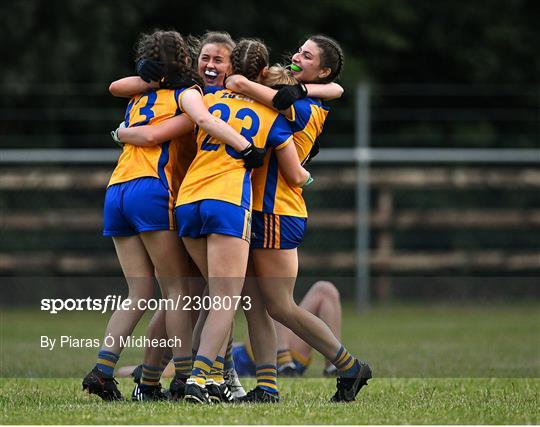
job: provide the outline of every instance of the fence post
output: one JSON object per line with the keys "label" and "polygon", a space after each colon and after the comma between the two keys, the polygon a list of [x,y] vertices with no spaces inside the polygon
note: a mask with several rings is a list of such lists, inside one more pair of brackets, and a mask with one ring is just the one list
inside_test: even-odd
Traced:
{"label": "fence post", "polygon": [[356,281],[355,285],[356,291],[356,310],[359,312],[369,309],[370,301],[370,269],[369,260],[370,256],[369,237],[370,194],[369,179],[369,169],[370,161],[369,157],[370,115],[370,95],[369,86],[364,83],[359,83],[356,89],[355,145],[356,149],[357,184],[356,189],[356,213],[357,217],[356,221],[357,225],[356,230]]}

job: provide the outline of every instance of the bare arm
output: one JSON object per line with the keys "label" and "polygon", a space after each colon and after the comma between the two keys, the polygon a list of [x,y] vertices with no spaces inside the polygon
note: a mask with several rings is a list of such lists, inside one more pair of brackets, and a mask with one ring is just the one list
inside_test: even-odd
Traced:
{"label": "bare arm", "polygon": [[132,76],[130,77],[126,77],[115,81],[110,84],[109,89],[110,93],[114,96],[119,97],[124,97],[128,98],[144,93],[148,92],[159,87],[159,82],[154,82],[148,83],[143,80],[137,76]]}
{"label": "bare arm", "polygon": [[185,114],[166,120],[158,125],[149,125],[118,129],[118,136],[121,142],[142,146],[151,146],[162,143],[169,140],[187,133],[193,129],[193,122],[212,136],[229,145],[237,151],[240,152],[250,146],[250,143],[242,136],[226,123],[210,113],[204,103],[200,92],[194,89],[187,89],[181,99],[181,107]]}
{"label": "bare arm", "polygon": [[[240,75],[232,75],[227,78],[227,88],[236,92],[244,94],[271,108],[274,108],[272,101],[278,90],[276,90],[249,80],[245,77]],[[318,98],[328,100],[340,98],[345,90],[338,83],[329,83],[327,84],[306,84],[309,97]],[[289,107],[288,109],[281,111],[290,121],[292,118],[292,112]]]}
{"label": "bare arm", "polygon": [[304,185],[310,177],[310,173],[305,168],[301,166],[295,144],[291,142],[281,149],[276,150],[276,154],[278,161],[278,166],[281,173],[285,178],[289,185],[296,187],[300,187]]}
{"label": "bare arm", "polygon": [[[233,91],[244,94],[269,107],[274,109],[272,100],[277,92],[277,90],[249,80],[244,76],[236,74],[228,77],[226,82],[227,88]],[[290,113],[290,109],[282,112],[283,113],[289,118],[293,116],[288,117]]]}
{"label": "bare arm", "polygon": [[140,146],[153,146],[183,135],[193,131],[195,125],[185,113],[164,121],[156,125],[148,126],[143,126],[118,129],[119,140],[123,143]]}
{"label": "bare arm", "polygon": [[325,100],[329,100],[336,99],[341,97],[344,91],[343,87],[336,83],[332,82],[327,84],[305,84],[309,97],[317,98]]}
{"label": "bare arm", "polygon": [[199,127],[205,130],[208,134],[232,147],[238,152],[242,151],[251,145],[248,141],[235,130],[225,122],[210,113],[204,103],[200,92],[194,89],[186,90],[181,99],[181,108]]}

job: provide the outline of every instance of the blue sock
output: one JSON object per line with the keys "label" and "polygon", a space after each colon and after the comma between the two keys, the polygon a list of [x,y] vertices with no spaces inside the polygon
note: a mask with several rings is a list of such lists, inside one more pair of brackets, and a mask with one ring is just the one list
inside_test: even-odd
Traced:
{"label": "blue sock", "polygon": [[360,368],[357,358],[356,360],[342,345],[337,353],[336,357],[332,360],[332,364],[338,369],[338,373],[340,377],[353,378],[357,376]]}
{"label": "blue sock", "polygon": [[256,367],[256,371],[257,387],[258,387],[270,393],[276,394],[278,393],[277,378],[277,367],[274,365],[262,365]]}
{"label": "blue sock", "polygon": [[112,377],[114,373],[115,366],[119,359],[119,355],[116,354],[109,351],[100,350],[98,354],[97,362],[95,367],[101,372],[102,372],[105,377]]}
{"label": "blue sock", "polygon": [[174,363],[175,367],[175,375],[180,378],[188,378],[191,374],[193,362],[191,356],[186,357],[177,357],[173,358]]}
{"label": "blue sock", "polygon": [[161,375],[162,371],[160,367],[143,364],[141,381],[140,382],[140,388],[144,390],[153,387],[159,386],[159,382]]}
{"label": "blue sock", "polygon": [[193,362],[193,366],[191,374],[190,379],[196,381],[200,386],[204,386],[208,375],[210,373],[213,362],[207,358],[198,354]]}

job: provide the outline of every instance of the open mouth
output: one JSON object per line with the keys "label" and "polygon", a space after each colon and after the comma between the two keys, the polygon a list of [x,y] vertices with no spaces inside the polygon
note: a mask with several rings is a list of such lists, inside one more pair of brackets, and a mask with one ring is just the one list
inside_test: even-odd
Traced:
{"label": "open mouth", "polygon": [[218,73],[214,70],[205,70],[204,75],[206,80],[210,81],[208,82],[213,82],[217,79]]}
{"label": "open mouth", "polygon": [[296,72],[301,72],[302,70],[303,69],[299,66],[295,64],[291,64],[289,67],[291,71]]}

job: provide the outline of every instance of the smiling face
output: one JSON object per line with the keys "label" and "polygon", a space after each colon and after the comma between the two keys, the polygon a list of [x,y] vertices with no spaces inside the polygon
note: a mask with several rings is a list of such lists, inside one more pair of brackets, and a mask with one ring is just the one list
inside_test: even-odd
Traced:
{"label": "smiling face", "polygon": [[204,81],[205,86],[223,86],[225,74],[231,74],[230,51],[226,45],[221,44],[207,43],[202,48],[198,60],[198,73]]}
{"label": "smiling face", "polygon": [[317,82],[330,74],[330,69],[326,67],[321,67],[321,53],[320,49],[316,43],[308,39],[299,49],[297,53],[292,56],[292,63],[301,69],[301,71],[297,71],[291,69],[293,76],[300,82]]}

